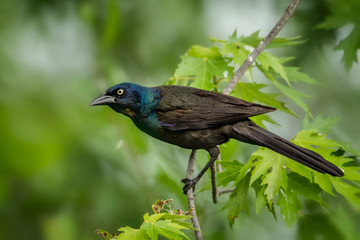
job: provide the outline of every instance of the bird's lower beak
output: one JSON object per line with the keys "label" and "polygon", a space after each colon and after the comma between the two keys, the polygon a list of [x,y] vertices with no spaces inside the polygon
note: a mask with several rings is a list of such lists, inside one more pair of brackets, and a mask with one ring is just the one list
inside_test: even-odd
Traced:
{"label": "bird's lower beak", "polygon": [[112,103],[115,103],[115,98],[112,96],[104,95],[102,95],[98,97],[93,100],[90,104],[90,106],[103,105],[108,105]]}

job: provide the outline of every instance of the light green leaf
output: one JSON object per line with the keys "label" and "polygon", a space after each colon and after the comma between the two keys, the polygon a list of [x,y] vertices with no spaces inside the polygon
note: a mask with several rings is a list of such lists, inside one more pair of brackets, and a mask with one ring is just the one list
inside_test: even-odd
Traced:
{"label": "light green leaf", "polygon": [[308,105],[300,98],[305,98],[310,97],[300,92],[288,87],[281,83],[277,81],[273,81],[274,85],[289,98],[295,102],[295,103],[305,111],[308,111],[309,109]]}
{"label": "light green leaf", "polygon": [[261,147],[257,151],[253,153],[253,157],[258,160],[254,162],[255,167],[251,174],[250,185],[257,179],[263,176],[262,180],[261,185],[266,185],[266,188],[264,192],[268,203],[270,206],[273,202],[275,196],[281,188],[286,189],[287,187],[287,179],[286,170],[284,167],[285,161],[285,157],[277,153],[276,153],[269,149]]}
{"label": "light green leaf", "polygon": [[281,76],[287,83],[290,87],[290,83],[284,67],[283,64],[283,60],[267,52],[262,52],[258,57],[256,60],[259,64],[261,64],[266,71],[269,71],[270,68],[275,72]]}
{"label": "light green leaf", "polygon": [[153,240],[157,240],[159,235],[160,235],[168,239],[172,239],[179,240],[184,238],[186,239],[190,239],[181,231],[180,230],[185,228],[183,226],[176,223],[172,222],[169,220],[160,220],[153,223],[148,222],[144,222],[141,227],[140,229],[144,229],[149,237]]}
{"label": "light green leaf", "polygon": [[290,170],[306,178],[310,181],[313,181],[313,173],[312,175],[313,170],[310,169],[299,163],[295,161],[290,159],[286,159],[286,163],[285,163],[287,168],[292,169]]}
{"label": "light green leaf", "polygon": [[[191,84],[191,86],[198,88],[209,90],[213,88],[214,83],[213,82],[213,77],[221,78],[225,78],[225,74],[227,71],[232,72],[233,68],[229,67],[225,59],[221,57],[215,57],[211,58],[207,57],[202,57],[202,58],[191,56],[183,56],[182,61],[178,66],[175,72],[174,77],[194,77],[194,81]],[[212,54],[209,53],[203,53],[208,56]],[[196,52],[197,57],[199,54],[199,52]]]}
{"label": "light green leaf", "polygon": [[360,189],[351,185],[347,183],[346,183],[339,178],[332,178],[330,179],[336,191],[344,196],[355,209],[360,210]]}
{"label": "light green leaf", "polygon": [[286,67],[284,68],[287,76],[289,80],[289,81],[294,82],[303,82],[309,84],[318,84],[318,82],[305,73],[298,71],[301,69],[298,67]]}
{"label": "light green leaf", "polygon": [[233,34],[229,37],[229,42],[232,43],[242,43],[246,45],[250,46],[254,48],[258,45],[263,38],[259,37],[259,30],[255,32],[248,36],[244,36],[244,35],[237,37],[237,31],[235,30]]}
{"label": "light green leaf", "polygon": [[247,101],[253,102],[257,102],[269,106],[274,107],[281,111],[294,115],[285,105],[284,103],[276,99],[280,96],[280,94],[272,93],[268,93],[261,91],[263,89],[269,86],[265,84],[249,83],[247,83],[239,82],[235,87],[233,93],[236,97],[239,97]]}
{"label": "light green leaf", "polygon": [[221,50],[222,54],[231,56],[232,55],[233,56],[233,60],[235,64],[241,66],[243,63],[247,58],[250,53],[245,47],[246,45],[242,43],[238,42],[240,43],[223,43],[222,46]]}
{"label": "light green leaf", "polygon": [[190,56],[198,58],[217,58],[222,57],[221,53],[219,52],[219,48],[217,47],[210,47],[210,48],[198,45],[194,45],[188,50],[187,55]]}
{"label": "light green leaf", "polygon": [[296,192],[292,191],[289,189],[291,191],[286,191],[282,189],[281,188],[278,199],[277,204],[280,208],[281,214],[286,223],[291,227],[298,218],[299,211],[303,208],[296,194]]}
{"label": "light green leaf", "polygon": [[167,213],[163,213],[153,214],[149,216],[149,214],[147,213],[142,217],[144,218],[144,222],[146,222],[153,223],[157,221],[165,215]]}
{"label": "light green leaf", "polygon": [[306,40],[301,40],[301,36],[296,36],[298,37],[284,38],[279,37],[274,39],[270,42],[270,43],[267,48],[277,48],[281,47],[290,46],[298,45],[302,44],[306,42]]}
{"label": "light green leaf", "polygon": [[146,231],[143,229],[136,229],[126,226],[128,227],[123,227],[118,230],[124,233],[121,233],[116,237],[113,239],[120,240],[147,240],[149,239],[147,233],[146,235]]}
{"label": "light green leaf", "polygon": [[305,111],[308,112],[309,107],[307,105],[301,98],[308,97],[308,96],[293,89],[288,87],[276,80],[276,79],[273,75],[273,74],[268,71],[264,69],[264,67],[258,64],[257,65],[257,66],[262,73],[270,80],[271,80],[275,87],[277,88],[289,98],[292,100]]}
{"label": "light green leaf", "polygon": [[320,132],[325,133],[326,133],[330,132],[333,127],[338,123],[339,119],[340,118],[332,118],[330,117],[324,118],[321,114],[312,119],[311,123],[310,120],[310,115],[308,112],[305,116],[305,117],[302,122],[302,129],[305,130],[310,130],[315,129]]}

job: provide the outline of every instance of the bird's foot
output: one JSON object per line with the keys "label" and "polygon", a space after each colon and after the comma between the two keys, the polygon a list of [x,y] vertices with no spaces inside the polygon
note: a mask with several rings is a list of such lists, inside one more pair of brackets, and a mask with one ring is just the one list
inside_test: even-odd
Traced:
{"label": "bird's foot", "polygon": [[191,179],[185,178],[180,181],[185,184],[183,188],[183,193],[186,194],[187,194],[187,191],[192,188],[193,188],[193,192],[195,189],[195,185],[197,184],[198,180],[197,178]]}

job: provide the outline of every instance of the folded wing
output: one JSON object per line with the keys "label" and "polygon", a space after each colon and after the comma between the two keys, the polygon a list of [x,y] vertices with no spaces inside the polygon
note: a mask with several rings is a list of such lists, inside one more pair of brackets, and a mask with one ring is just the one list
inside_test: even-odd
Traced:
{"label": "folded wing", "polygon": [[161,125],[166,129],[175,131],[182,130],[194,130],[219,127],[222,126],[235,123],[246,119],[250,117],[262,114],[276,110],[275,108],[260,105],[260,104],[251,103],[234,97],[213,92],[186,87],[163,86],[159,87],[162,95],[157,111],[157,117]]}

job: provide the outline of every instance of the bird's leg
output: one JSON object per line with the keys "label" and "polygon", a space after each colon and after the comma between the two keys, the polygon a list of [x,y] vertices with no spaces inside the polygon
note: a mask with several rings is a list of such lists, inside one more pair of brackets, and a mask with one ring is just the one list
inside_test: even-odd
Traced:
{"label": "bird's leg", "polygon": [[218,146],[215,146],[208,149],[205,149],[209,152],[210,156],[210,159],[203,169],[202,169],[196,177],[192,179],[187,179],[189,178],[182,179],[182,182],[186,184],[185,185],[183,188],[183,191],[186,195],[186,193],[190,188],[194,188],[197,183],[201,178],[207,170],[217,159],[220,153]]}
{"label": "bird's leg", "polygon": [[217,203],[218,201],[218,191],[216,182],[217,176],[216,168],[216,164],[215,162],[211,165],[210,170],[211,168],[211,177],[212,187],[212,191],[213,203]]}

